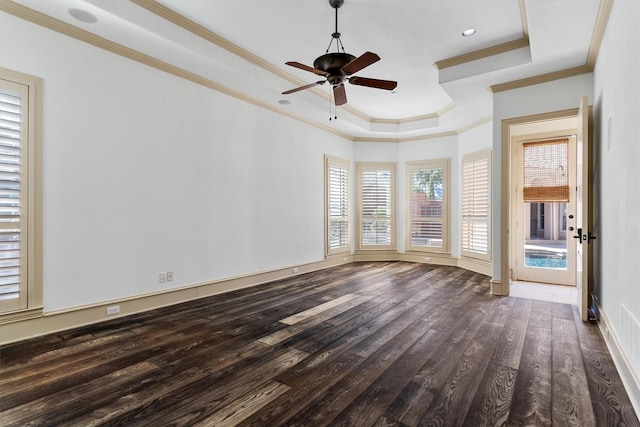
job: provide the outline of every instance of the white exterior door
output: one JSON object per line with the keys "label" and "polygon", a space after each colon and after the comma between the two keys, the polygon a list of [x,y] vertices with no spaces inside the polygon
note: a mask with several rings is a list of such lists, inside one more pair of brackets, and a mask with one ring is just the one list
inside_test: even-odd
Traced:
{"label": "white exterior door", "polygon": [[592,144],[591,139],[589,118],[588,101],[586,96],[581,99],[578,117],[577,160],[578,184],[577,182],[576,232],[574,236],[577,251],[576,266],[577,305],[583,321],[587,321],[589,317],[588,309],[589,307],[591,259],[590,243],[594,240],[591,209],[592,205],[590,186],[592,172],[590,156]]}
{"label": "white exterior door", "polygon": [[[573,240],[576,217],[576,139],[576,135],[546,135],[532,134],[517,138],[512,163],[514,190],[514,221],[512,227],[516,234],[513,241],[515,258],[512,264],[513,279],[525,281],[566,285],[576,285],[576,246]],[[553,200],[554,196],[531,197],[531,191],[535,191],[536,172],[543,177],[556,175],[556,178],[564,179],[564,189],[566,196],[564,200]],[[539,191],[546,193],[550,187],[543,188]],[[533,173],[527,173],[525,169],[533,169]],[[524,154],[528,151],[534,154]]]}

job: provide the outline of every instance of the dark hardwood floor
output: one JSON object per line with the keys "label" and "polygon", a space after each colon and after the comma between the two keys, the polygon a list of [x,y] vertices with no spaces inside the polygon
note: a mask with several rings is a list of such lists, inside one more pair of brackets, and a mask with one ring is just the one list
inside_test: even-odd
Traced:
{"label": "dark hardwood floor", "polygon": [[0,348],[0,426],[52,425],[65,426],[125,425],[148,426],[262,426],[499,426],[609,426],[640,426],[596,325],[582,323],[571,305],[489,295],[489,278],[459,268],[401,263],[356,263],[65,332]]}

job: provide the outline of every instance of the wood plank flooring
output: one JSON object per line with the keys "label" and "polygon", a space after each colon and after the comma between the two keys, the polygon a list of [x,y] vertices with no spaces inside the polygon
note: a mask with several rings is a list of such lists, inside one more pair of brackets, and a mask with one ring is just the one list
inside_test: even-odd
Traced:
{"label": "wood plank flooring", "polygon": [[573,305],[490,295],[488,277],[457,268],[416,263],[355,263],[40,338],[0,348],[0,426],[48,425],[67,426],[131,425],[140,426],[478,426],[640,426],[597,326],[581,322]]}

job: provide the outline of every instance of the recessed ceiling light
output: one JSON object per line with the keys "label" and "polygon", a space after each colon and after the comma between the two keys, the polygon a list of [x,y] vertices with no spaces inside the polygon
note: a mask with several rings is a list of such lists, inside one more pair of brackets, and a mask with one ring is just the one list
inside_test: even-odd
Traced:
{"label": "recessed ceiling light", "polygon": [[291,102],[290,101],[285,99],[282,99],[278,101],[279,104],[284,105],[289,105]]}
{"label": "recessed ceiling light", "polygon": [[465,37],[470,37],[476,34],[477,32],[478,31],[474,28],[471,28],[467,29],[462,32],[462,36]]}
{"label": "recessed ceiling light", "polygon": [[98,21],[97,17],[90,13],[84,10],[72,8],[68,10],[69,14],[75,18],[76,19],[85,23],[95,23]]}

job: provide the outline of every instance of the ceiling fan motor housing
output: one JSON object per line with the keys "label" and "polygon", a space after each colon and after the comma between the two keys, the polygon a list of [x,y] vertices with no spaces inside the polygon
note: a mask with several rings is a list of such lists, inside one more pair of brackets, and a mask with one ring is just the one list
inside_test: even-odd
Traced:
{"label": "ceiling fan motor housing", "polygon": [[346,65],[355,59],[355,56],[347,53],[339,52],[325,54],[319,57],[314,62],[314,68],[324,71],[328,74],[327,79],[331,85],[339,85],[343,83],[346,77],[346,73],[341,69]]}

